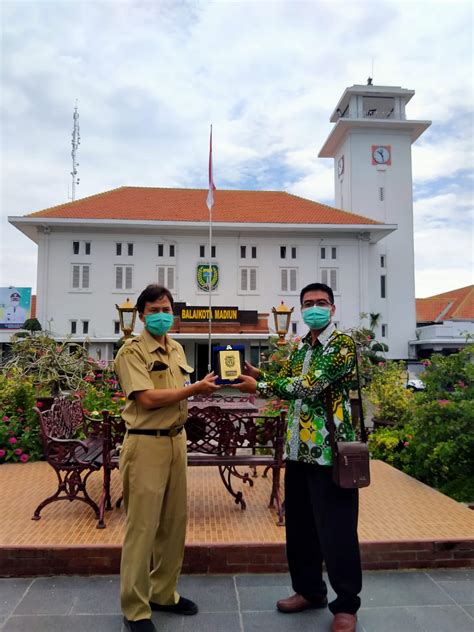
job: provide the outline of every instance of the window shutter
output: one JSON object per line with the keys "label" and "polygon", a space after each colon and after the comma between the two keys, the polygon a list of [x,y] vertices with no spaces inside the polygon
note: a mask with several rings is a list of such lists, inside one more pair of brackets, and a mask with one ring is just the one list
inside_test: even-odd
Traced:
{"label": "window shutter", "polygon": [[125,289],[132,289],[132,267],[127,266],[125,270]]}
{"label": "window shutter", "polygon": [[326,285],[328,285],[328,270],[326,269],[322,269],[321,272],[321,282]]}
{"label": "window shutter", "polygon": [[82,267],[82,288],[84,289],[88,289],[89,287],[89,266],[87,265]]}
{"label": "window shutter", "polygon": [[257,248],[256,246],[252,246],[251,253],[252,258],[255,259],[257,258]]}
{"label": "window shutter", "polygon": [[281,272],[281,291],[283,292],[287,292],[288,290],[288,272],[286,269],[282,269]]}
{"label": "window shutter", "polygon": [[132,243],[128,243],[127,248],[128,252],[128,256],[133,256],[133,252],[134,244]]}
{"label": "window shutter", "polygon": [[170,244],[169,247],[169,255],[170,257],[174,257],[175,255],[175,246],[174,244]]}
{"label": "window shutter", "polygon": [[246,258],[246,247],[245,245],[241,245],[240,248],[240,258]]}
{"label": "window shutter", "polygon": [[290,291],[294,292],[295,291],[297,290],[296,269],[291,269],[290,272]]}
{"label": "window shutter", "polygon": [[73,253],[74,255],[78,255],[79,253],[79,243],[78,241],[74,241],[73,244]]}
{"label": "window shutter", "polygon": [[246,268],[242,268],[241,271],[241,289],[242,291],[246,291],[247,290],[248,282],[248,272]]}
{"label": "window shutter", "polygon": [[75,288],[79,288],[80,284],[80,267],[79,265],[75,265],[73,266],[72,287]]}
{"label": "window shutter", "polygon": [[168,267],[167,272],[167,287],[170,291],[174,289],[174,268],[172,267]]}
{"label": "window shutter", "polygon": [[163,267],[158,267],[158,284],[162,286],[166,285],[165,284],[165,268]]}
{"label": "window shutter", "polygon": [[334,261],[337,257],[337,249],[336,247],[332,247],[331,250],[331,257]]}
{"label": "window shutter", "polygon": [[116,243],[116,256],[121,256],[122,252],[122,244],[120,243]]}
{"label": "window shutter", "polygon": [[121,266],[117,266],[116,269],[116,289],[122,289],[123,283],[123,269]]}
{"label": "window shutter", "polygon": [[333,291],[337,291],[337,270],[335,269],[331,269],[330,272],[330,286]]}
{"label": "window shutter", "polygon": [[250,271],[250,291],[256,291],[257,287],[257,272],[256,268],[251,268]]}

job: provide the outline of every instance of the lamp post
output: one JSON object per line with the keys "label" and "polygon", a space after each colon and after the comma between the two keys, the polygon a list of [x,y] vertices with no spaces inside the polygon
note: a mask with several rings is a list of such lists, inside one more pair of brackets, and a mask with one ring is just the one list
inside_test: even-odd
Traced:
{"label": "lamp post", "polygon": [[120,305],[115,305],[118,312],[119,313],[120,327],[123,333],[124,338],[130,337],[134,329],[137,311],[135,306],[130,302],[129,298],[124,302]]}
{"label": "lamp post", "polygon": [[285,337],[288,332],[290,324],[291,315],[294,311],[294,307],[290,308],[284,304],[283,300],[277,308],[273,307],[272,312],[274,316],[275,328],[279,338],[277,345],[284,345],[286,342]]}

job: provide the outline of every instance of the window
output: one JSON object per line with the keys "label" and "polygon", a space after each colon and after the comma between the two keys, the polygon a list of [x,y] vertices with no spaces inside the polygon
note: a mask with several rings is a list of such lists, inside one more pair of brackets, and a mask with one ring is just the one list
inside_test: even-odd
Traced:
{"label": "window", "polygon": [[[202,259],[206,257],[206,246],[204,245],[200,245],[200,258]],[[216,256],[216,247],[217,246],[213,245],[211,247],[211,258],[215,258]]]}
{"label": "window", "polygon": [[381,298],[386,298],[386,277],[385,275],[381,275],[380,280],[380,286]]}
{"label": "window", "polygon": [[251,249],[251,257],[252,259],[256,259],[257,257],[257,248],[256,246],[252,246]]}
{"label": "window", "polygon": [[255,292],[257,289],[257,268],[240,268],[240,291],[247,292]]}
{"label": "window", "polygon": [[116,256],[121,256],[122,254],[122,244],[120,243],[116,243]]}
{"label": "window", "polygon": [[280,246],[280,257],[281,259],[285,259],[286,257],[286,246]]}
{"label": "window", "polygon": [[388,335],[388,325],[386,324],[381,324],[381,333],[382,337],[387,337]]}
{"label": "window", "polygon": [[321,268],[321,282],[329,286],[334,291],[338,290],[338,269]]}
{"label": "window", "polygon": [[127,290],[132,289],[133,285],[133,266],[115,266],[115,289],[122,290]]}
{"label": "window", "polygon": [[170,244],[169,247],[169,256],[171,257],[175,257],[175,246],[174,244]]}
{"label": "window", "polygon": [[76,255],[82,254],[86,255],[90,255],[91,253],[91,242],[72,241],[73,254]]}
{"label": "window", "polygon": [[72,267],[72,289],[89,289],[90,273],[90,265],[74,264]]}
{"label": "window", "polygon": [[241,245],[240,248],[240,258],[245,259],[246,257],[246,247],[245,245]]}
{"label": "window", "polygon": [[118,321],[114,321],[114,334],[120,334],[120,322]]}
{"label": "window", "polygon": [[291,325],[291,331],[293,335],[296,335],[297,333],[297,324],[296,322],[292,322]]}
{"label": "window", "polygon": [[337,248],[335,247],[331,247],[331,259],[335,260],[337,257]]}
{"label": "window", "polygon": [[297,255],[297,249],[294,245],[292,248],[291,246],[291,257],[292,259],[296,259]]}
{"label": "window", "polygon": [[87,320],[83,320],[82,323],[82,333],[84,334],[88,334],[89,332],[89,321]]}
{"label": "window", "polygon": [[385,255],[381,255],[380,258],[380,267],[385,268],[386,266],[386,257]]}
{"label": "window", "polygon": [[385,191],[384,187],[379,187],[379,201],[383,202],[385,198]]}
{"label": "window", "polygon": [[325,259],[326,257],[326,249],[325,247],[321,247],[320,252],[320,257],[321,259]]}
{"label": "window", "polygon": [[164,244],[158,244],[158,257],[163,257],[164,255]]}
{"label": "window", "polygon": [[291,268],[287,269],[282,267],[281,272],[281,283],[280,288],[282,292],[297,292],[297,268]]}
{"label": "window", "polygon": [[128,243],[127,246],[127,255],[129,256],[133,256],[134,244],[132,243]]}
{"label": "window", "polygon": [[167,287],[172,292],[175,288],[175,266],[157,266],[157,280],[158,284]]}
{"label": "window", "polygon": [[70,323],[70,333],[74,335],[75,334],[77,333],[77,321],[75,320],[71,320]]}

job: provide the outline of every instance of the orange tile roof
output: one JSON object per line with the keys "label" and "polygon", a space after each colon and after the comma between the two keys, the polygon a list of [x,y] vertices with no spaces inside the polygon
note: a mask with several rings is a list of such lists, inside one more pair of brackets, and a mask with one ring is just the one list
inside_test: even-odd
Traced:
{"label": "orange tile roof", "polygon": [[450,319],[474,319],[474,285],[470,285],[465,287],[443,293],[430,297],[420,299],[416,299],[416,306],[417,322],[440,322]]}
{"label": "orange tile roof", "polygon": [[[204,222],[208,222],[208,212],[206,204],[207,190],[193,189],[131,187],[121,187],[106,192],[29,214],[28,217],[38,217],[84,219],[106,219]],[[215,204],[213,208],[213,222],[319,224],[371,224],[376,225],[380,223],[371,219],[290,194],[276,191],[228,190],[218,190],[215,194]]]}

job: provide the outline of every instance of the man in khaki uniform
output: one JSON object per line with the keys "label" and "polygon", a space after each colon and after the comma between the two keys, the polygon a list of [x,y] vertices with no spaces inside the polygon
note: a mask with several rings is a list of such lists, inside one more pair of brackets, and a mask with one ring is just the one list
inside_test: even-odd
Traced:
{"label": "man in khaki uniform", "polygon": [[177,594],[176,587],[183,560],[186,525],[186,434],[184,427],[187,417],[187,398],[196,394],[210,394],[219,388],[215,383],[216,377],[211,373],[202,380],[193,384],[187,383],[188,374],[194,370],[188,365],[182,346],[165,334],[173,323],[173,298],[168,289],[152,283],[141,293],[137,301],[137,311],[145,326],[143,333],[126,341],[118,353],[115,362],[115,369],[127,398],[123,416],[127,429],[120,457],[120,468],[126,513],[126,526],[121,559],[121,603],[127,627],[133,632],[154,632],[155,628],[151,620],[151,610],[172,612],[182,615],[192,615],[198,612],[197,604]]}

